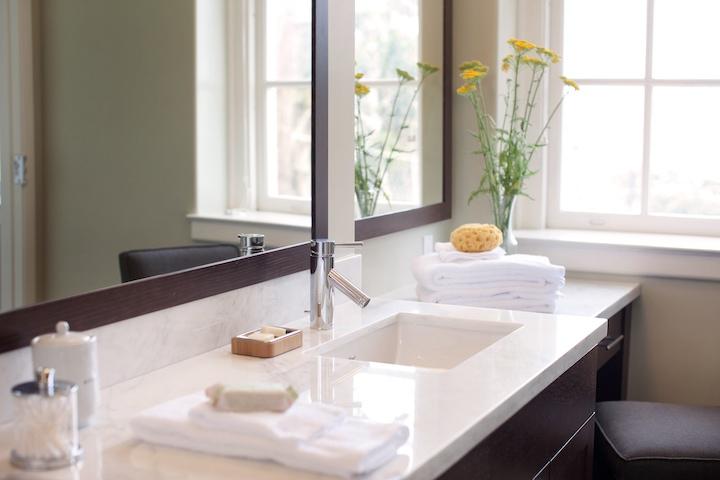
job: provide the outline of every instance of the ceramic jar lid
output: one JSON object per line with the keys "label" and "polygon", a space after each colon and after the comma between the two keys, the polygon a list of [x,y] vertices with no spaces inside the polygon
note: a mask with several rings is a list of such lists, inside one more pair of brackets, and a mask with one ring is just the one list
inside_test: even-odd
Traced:
{"label": "ceramic jar lid", "polygon": [[96,341],[95,335],[89,335],[77,332],[70,331],[68,322],[63,321],[56,323],[56,333],[44,334],[36,337],[32,340],[31,345],[41,347],[70,347],[74,346],[85,345]]}

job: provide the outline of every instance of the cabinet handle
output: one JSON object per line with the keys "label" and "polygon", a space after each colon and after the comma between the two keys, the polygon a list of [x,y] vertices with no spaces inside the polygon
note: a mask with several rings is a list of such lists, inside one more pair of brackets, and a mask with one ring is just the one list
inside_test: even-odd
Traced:
{"label": "cabinet handle", "polygon": [[624,339],[624,336],[625,335],[621,334],[616,337],[617,338],[611,339],[611,337],[607,337],[601,341],[601,345],[606,349],[604,350],[609,351],[613,349],[619,345]]}

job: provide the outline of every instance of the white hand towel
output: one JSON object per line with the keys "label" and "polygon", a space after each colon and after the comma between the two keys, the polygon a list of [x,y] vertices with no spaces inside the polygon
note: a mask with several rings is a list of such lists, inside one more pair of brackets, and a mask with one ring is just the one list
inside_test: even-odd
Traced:
{"label": "white hand towel", "polygon": [[285,442],[292,441],[309,440],[341,422],[345,416],[344,410],[337,407],[317,403],[309,404],[297,402],[284,413],[270,412],[262,412],[240,413],[217,411],[210,402],[206,401],[193,406],[189,412],[190,419],[199,426],[211,429],[218,429],[234,433],[278,440]]}
{"label": "white hand towel", "polygon": [[419,284],[428,289],[436,290],[444,287],[476,285],[486,283],[490,285],[496,282],[518,282],[529,283],[539,286],[545,286],[552,284],[558,286],[564,285],[564,267],[551,264],[546,257],[530,255],[507,255],[497,260],[487,260],[456,263],[441,263],[439,255],[435,253],[414,258],[412,264],[412,272]]}
{"label": "white hand towel", "polygon": [[557,284],[538,285],[519,282],[489,282],[487,283],[480,283],[473,285],[466,285],[438,288],[440,289],[429,289],[419,284],[417,285],[418,293],[422,290],[424,296],[453,297],[487,298],[504,299],[512,299],[516,298],[545,300],[551,298],[556,298],[561,295]]}
{"label": "white hand towel", "polygon": [[130,424],[136,436],[141,440],[161,445],[212,454],[262,460],[272,460],[290,467],[331,475],[346,477],[367,473],[380,467],[395,457],[398,448],[407,441],[409,433],[407,427],[397,424],[382,424],[351,417],[347,417],[337,425],[326,430],[306,441],[289,442],[285,444],[274,439],[242,434],[220,429],[213,429],[200,426],[190,419],[189,411],[200,403],[205,403],[204,394],[198,393],[174,400],[149,409],[130,420]]}
{"label": "white hand towel", "polygon": [[524,298],[511,293],[504,293],[492,296],[484,296],[452,292],[451,289],[445,289],[442,292],[438,291],[427,290],[418,284],[417,291],[418,299],[423,302],[459,305],[489,308],[516,310],[544,313],[554,313],[558,296],[558,294],[549,294],[535,298]]}
{"label": "white hand towel", "polygon": [[425,302],[438,303],[450,303],[446,300],[468,298],[481,299],[485,299],[489,301],[498,300],[514,300],[518,299],[527,300],[537,300],[542,302],[558,300],[562,295],[557,288],[549,289],[538,289],[534,290],[530,288],[520,289],[511,289],[500,290],[496,293],[489,293],[494,289],[488,289],[481,287],[472,287],[442,288],[438,290],[431,290],[418,284],[416,291],[418,298]]}
{"label": "white hand towel", "polygon": [[443,263],[458,262],[463,262],[477,260],[494,260],[503,257],[506,253],[504,249],[500,247],[496,247],[495,249],[485,252],[463,252],[459,251],[449,242],[439,242],[435,244],[435,252],[437,252],[440,259]]}

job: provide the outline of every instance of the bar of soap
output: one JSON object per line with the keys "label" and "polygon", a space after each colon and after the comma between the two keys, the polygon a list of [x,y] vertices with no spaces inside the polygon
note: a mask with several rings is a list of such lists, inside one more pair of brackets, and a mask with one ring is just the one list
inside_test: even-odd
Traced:
{"label": "bar of soap", "polygon": [[275,337],[274,335],[270,333],[255,332],[247,336],[248,339],[257,340],[257,341],[266,342],[272,341]]}
{"label": "bar of soap", "polygon": [[214,408],[220,411],[241,413],[262,411],[283,412],[289,408],[299,396],[291,386],[275,383],[259,383],[239,386],[229,386],[222,384],[215,384],[205,390],[206,395],[212,402]]}
{"label": "bar of soap", "polygon": [[280,327],[268,326],[266,325],[261,327],[261,331],[262,333],[266,333],[274,335],[275,337],[279,337],[284,335],[287,333],[285,329]]}

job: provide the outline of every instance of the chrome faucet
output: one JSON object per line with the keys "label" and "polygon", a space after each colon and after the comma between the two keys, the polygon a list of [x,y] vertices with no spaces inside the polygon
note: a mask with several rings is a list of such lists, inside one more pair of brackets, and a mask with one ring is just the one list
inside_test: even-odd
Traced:
{"label": "chrome faucet", "polygon": [[334,255],[336,247],[355,247],[362,246],[362,242],[344,243],[338,243],[325,239],[311,240],[311,263],[310,267],[311,281],[311,295],[310,318],[311,328],[321,330],[333,329],[334,303],[333,299],[334,287],[339,290],[359,306],[364,308],[370,302],[370,298],[346,278],[334,269]]}

